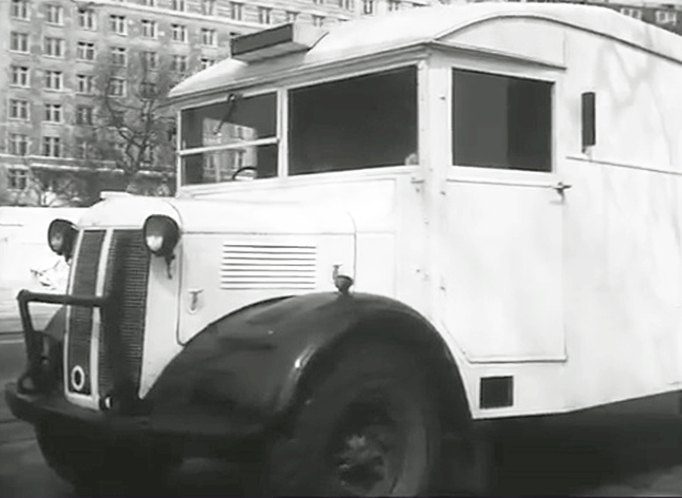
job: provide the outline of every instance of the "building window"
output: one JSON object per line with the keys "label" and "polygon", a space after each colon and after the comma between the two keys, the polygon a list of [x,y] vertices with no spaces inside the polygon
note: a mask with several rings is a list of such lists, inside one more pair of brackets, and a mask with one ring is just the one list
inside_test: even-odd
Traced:
{"label": "building window", "polygon": [[202,0],[201,3],[201,10],[202,14],[207,15],[215,15],[215,0]]}
{"label": "building window", "polygon": [[354,5],[353,0],[338,0],[338,6],[347,10],[352,10],[354,9]]}
{"label": "building window", "polygon": [[200,60],[200,66],[202,70],[206,69],[211,66],[215,64],[215,59],[204,57],[203,56]]}
{"label": "building window", "polygon": [[659,10],[655,12],[656,24],[666,25],[670,25],[674,26],[677,25],[677,12],[673,10]]}
{"label": "building window", "polygon": [[187,41],[187,30],[186,26],[178,24],[172,24],[171,27],[172,40],[174,41],[186,43]]}
{"label": "building window", "polygon": [[29,105],[28,101],[24,100],[16,99],[10,99],[9,112],[9,118],[16,119],[29,120]]}
{"label": "building window", "polygon": [[140,97],[144,99],[149,99],[153,98],[157,96],[157,85],[153,82],[144,81],[140,83],[139,92],[140,90]]}
{"label": "building window", "polygon": [[268,7],[259,7],[258,10],[259,23],[264,24],[270,24],[271,22],[271,17],[272,9]]}
{"label": "building window", "polygon": [[216,30],[207,28],[201,28],[201,40],[203,45],[211,46],[215,46],[217,44],[216,39]]}
{"label": "building window", "polygon": [[7,178],[8,184],[8,188],[15,190],[23,190],[27,188],[28,184],[28,170],[24,169],[16,168],[10,168],[7,170],[8,174]]}
{"label": "building window", "polygon": [[123,36],[127,35],[127,25],[125,16],[115,15],[110,15],[110,27],[111,31],[119,35],[123,35]]}
{"label": "building window", "polygon": [[54,57],[63,57],[65,44],[64,39],[60,38],[52,37],[44,37],[44,55]]}
{"label": "building window", "polygon": [[460,70],[454,70],[452,94],[452,151],[455,165],[516,170],[551,171],[552,164],[552,83],[543,81]]}
{"label": "building window", "polygon": [[76,124],[81,125],[93,125],[93,107],[85,105],[78,105],[76,109]]}
{"label": "building window", "polygon": [[88,140],[80,137],[75,139],[75,154],[76,158],[81,159],[85,159],[89,158],[90,154],[90,144]]}
{"label": "building window", "polygon": [[116,66],[125,66],[127,63],[127,52],[126,48],[122,47],[112,47],[110,52],[111,56],[111,63]]}
{"label": "building window", "polygon": [[285,16],[286,14],[286,22],[294,22],[296,21],[299,14],[298,12],[292,11],[286,11]]}
{"label": "building window", "polygon": [[45,108],[44,121],[48,122],[57,123],[62,123],[62,105],[60,104],[46,103]]}
{"label": "building window", "polygon": [[[373,168],[402,165],[410,155],[417,153],[418,124],[417,117],[417,70],[415,66],[408,67],[290,90],[289,106],[289,162],[291,175],[364,168]],[[349,99],[353,101],[352,107],[347,104]]]}
{"label": "building window", "polygon": [[363,14],[368,15],[370,15],[374,13],[374,0],[363,0]]}
{"label": "building window", "polygon": [[76,74],[77,90],[78,93],[86,94],[90,94],[94,93],[95,84],[94,83],[94,76],[90,75]]}
{"label": "building window", "polygon": [[25,20],[29,19],[29,4],[28,0],[12,0],[11,7],[11,17],[15,19],[20,19]]}
{"label": "building window", "polygon": [[388,10],[391,11],[396,11],[400,10],[401,6],[401,1],[399,0],[388,0]]}
{"label": "building window", "polygon": [[171,8],[172,10],[181,11],[185,11],[186,6],[185,5],[185,0],[171,0]]}
{"label": "building window", "polygon": [[78,24],[80,28],[87,30],[97,30],[97,25],[96,21],[97,17],[95,11],[91,9],[85,9],[79,10],[78,17]]}
{"label": "building window", "polygon": [[11,65],[11,84],[15,86],[27,87],[30,85],[29,72],[29,68],[25,66],[21,66]]}
{"label": "building window", "polygon": [[157,22],[150,20],[141,20],[142,30],[142,36],[149,38],[157,38]]}
{"label": "building window", "polygon": [[150,51],[146,51],[141,53],[141,58],[144,69],[148,70],[152,70],[158,68],[158,59],[159,61],[158,54],[155,52]]}
{"label": "building window", "polygon": [[231,19],[236,20],[242,20],[243,10],[243,3],[231,2],[230,5],[230,15]]}
{"label": "building window", "polygon": [[637,8],[624,7],[620,9],[620,12],[625,15],[632,17],[636,19],[641,20],[643,15],[642,10]]}
{"label": "building window", "polygon": [[171,62],[171,69],[176,72],[183,73],[187,71],[188,67],[188,57],[184,55],[173,55]]}
{"label": "building window", "polygon": [[10,32],[10,50],[16,52],[29,53],[29,37],[28,33],[14,32]]}
{"label": "building window", "polygon": [[142,5],[150,7],[155,7],[156,5],[156,0],[143,0],[142,3]]}
{"label": "building window", "polygon": [[63,72],[61,71],[45,70],[45,88],[51,90],[63,90]]}
{"label": "building window", "polygon": [[124,79],[120,78],[111,78],[109,84],[109,90],[108,95],[116,97],[124,97],[126,94],[126,83]]}
{"label": "building window", "polygon": [[29,150],[29,138],[26,134],[21,134],[13,133],[9,135],[8,146],[8,150],[10,154],[15,155],[24,156],[28,154]]}
{"label": "building window", "polygon": [[93,61],[95,58],[95,44],[90,42],[84,42],[82,41],[77,43],[77,58],[81,60]]}
{"label": "building window", "polygon": [[52,4],[46,4],[46,22],[49,23],[59,25],[63,25],[63,15],[64,11],[62,5]]}
{"label": "building window", "polygon": [[313,3],[316,5],[322,5],[324,4],[324,0],[313,0]]}
{"label": "building window", "polygon": [[324,16],[317,15],[313,15],[312,18],[313,25],[319,27],[323,26],[324,22]]}
{"label": "building window", "polygon": [[49,157],[60,157],[61,153],[61,141],[59,137],[47,136],[43,136],[43,142],[42,155]]}

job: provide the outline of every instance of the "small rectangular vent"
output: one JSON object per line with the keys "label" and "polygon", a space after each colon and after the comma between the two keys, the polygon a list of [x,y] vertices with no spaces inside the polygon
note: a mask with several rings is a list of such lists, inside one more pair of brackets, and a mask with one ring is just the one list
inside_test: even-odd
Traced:
{"label": "small rectangular vent", "polygon": [[479,403],[481,408],[497,408],[513,406],[513,376],[502,376],[500,377],[493,377],[481,378],[480,383],[480,399]]}
{"label": "small rectangular vent", "polygon": [[220,270],[220,288],[225,289],[281,289],[314,290],[316,285],[317,247],[309,245],[248,245],[224,243],[222,250],[222,258]]}

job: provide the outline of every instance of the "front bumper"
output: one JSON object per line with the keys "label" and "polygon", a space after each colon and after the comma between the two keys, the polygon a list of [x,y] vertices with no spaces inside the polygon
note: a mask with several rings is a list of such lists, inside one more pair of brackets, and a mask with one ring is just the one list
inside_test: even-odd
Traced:
{"label": "front bumper", "polygon": [[259,438],[264,433],[262,424],[235,420],[225,413],[211,413],[201,409],[182,409],[171,413],[165,412],[134,416],[82,408],[67,401],[61,393],[45,394],[31,394],[21,392],[16,383],[10,383],[5,386],[5,398],[12,413],[18,418],[35,425],[46,423],[63,427],[69,426],[84,432],[94,433],[108,437],[122,437],[140,439],[156,439],[167,442],[172,441],[190,446],[195,444],[218,443],[248,441]]}

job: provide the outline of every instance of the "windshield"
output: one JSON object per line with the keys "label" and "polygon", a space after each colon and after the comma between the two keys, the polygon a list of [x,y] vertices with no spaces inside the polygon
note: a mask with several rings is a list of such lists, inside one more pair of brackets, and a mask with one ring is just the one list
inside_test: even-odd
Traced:
{"label": "windshield", "polygon": [[290,92],[289,103],[289,171],[290,175],[414,164],[418,162],[417,143],[417,72],[415,66],[346,79],[295,89]]}
{"label": "windshield", "polygon": [[271,93],[250,97],[243,97],[231,93],[223,102],[182,110],[181,135],[182,178],[183,185],[222,182],[248,177],[266,178],[275,176],[277,172],[276,93]]}

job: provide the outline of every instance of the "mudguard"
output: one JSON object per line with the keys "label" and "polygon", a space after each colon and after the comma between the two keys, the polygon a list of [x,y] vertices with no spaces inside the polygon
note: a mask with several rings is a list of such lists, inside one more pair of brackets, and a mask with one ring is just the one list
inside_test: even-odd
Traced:
{"label": "mudguard", "polygon": [[[259,422],[265,426],[287,411],[294,401],[297,384],[313,358],[331,349],[341,339],[351,333],[371,327],[372,322],[385,324],[387,320],[417,329],[420,334],[434,335],[430,339],[443,347],[440,354],[450,356],[440,336],[420,314],[399,302],[385,297],[367,294],[317,293],[266,301],[243,308],[213,323],[193,338],[182,352],[170,362],[146,397],[152,407],[152,419],[158,422],[168,413],[224,413],[224,420]],[[450,357],[448,361],[456,369]]]}

